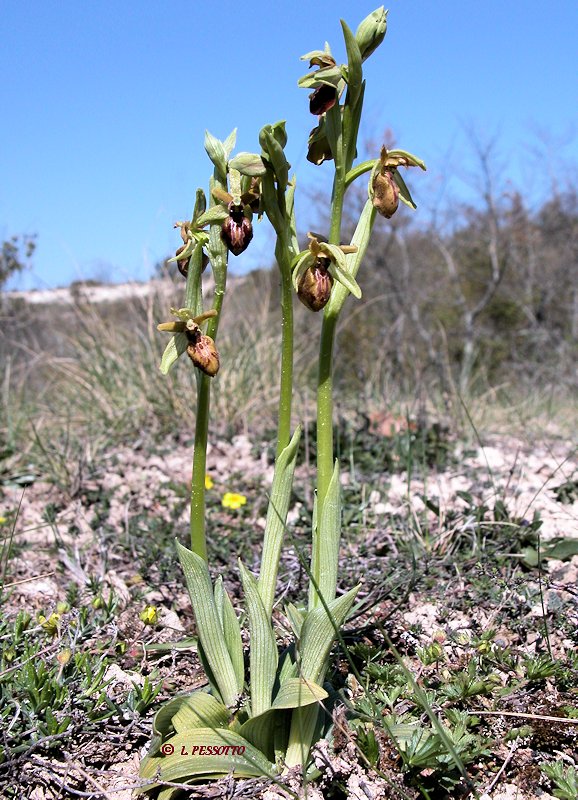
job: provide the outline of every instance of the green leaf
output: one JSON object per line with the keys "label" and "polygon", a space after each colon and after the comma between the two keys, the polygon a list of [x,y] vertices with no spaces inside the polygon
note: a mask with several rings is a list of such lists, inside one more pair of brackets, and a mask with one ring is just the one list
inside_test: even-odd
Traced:
{"label": "green leaf", "polygon": [[271,707],[272,699],[272,692],[278,665],[278,652],[272,625],[270,613],[266,612],[260,596],[256,579],[239,560],[240,572],[246,599],[246,604],[250,630],[250,679],[252,716],[257,716]]}
{"label": "green leaf", "polygon": [[176,333],[170,340],[166,347],[161,359],[160,370],[163,374],[167,374],[173,365],[187,348],[188,344],[188,340],[186,334],[182,333]]}
{"label": "green leaf", "polygon": [[[207,252],[209,256],[215,280],[215,292],[224,292],[226,284],[228,257],[228,249],[222,238],[220,226],[216,225],[211,225],[209,229],[209,241],[207,247]],[[212,178],[210,182],[210,190],[219,185],[217,181]]]}
{"label": "green leaf", "polygon": [[299,646],[300,662],[300,676],[316,683],[320,681],[324,673],[325,664],[336,636],[336,632],[342,625],[352,605],[359,588],[358,585],[344,595],[332,601],[327,604],[333,618],[330,619],[324,607],[320,605],[307,613],[302,629]]}
{"label": "green leaf", "polygon": [[288,618],[295,637],[298,639],[300,635],[304,619],[304,613],[297,608],[292,603],[288,603],[285,608],[285,613]]}
{"label": "green leaf", "polygon": [[274,600],[277,575],[287,516],[291,495],[296,461],[302,427],[298,426],[295,431],[289,443],[280,454],[276,461],[270,499],[268,507],[261,563],[261,570],[258,582],[258,589],[267,617],[271,616]]}
{"label": "green leaf", "polygon": [[348,84],[349,102],[353,108],[356,104],[361,90],[362,76],[362,59],[360,49],[355,37],[350,29],[342,19],[341,22],[348,58]]}
{"label": "green leaf", "polygon": [[532,547],[527,547],[522,550],[521,554],[524,564],[530,567],[537,567],[541,560],[548,559],[567,560],[578,554],[578,539],[568,538],[558,538],[542,545],[539,550]]}
{"label": "green leaf", "polygon": [[[175,748],[171,755],[144,758],[140,772],[142,778],[152,780],[151,784],[146,786],[147,792],[165,781],[182,782],[195,777],[233,774],[237,777],[272,777],[276,771],[274,765],[258,750],[239,734],[224,728],[213,729],[208,728],[200,728],[173,736],[163,744]],[[244,748],[244,752],[240,754],[231,752],[219,753],[220,748]],[[211,754],[200,754],[201,748],[212,748]],[[155,781],[158,770],[160,780]],[[191,755],[193,748],[197,748],[195,754]],[[217,748],[216,755],[213,748]]]}
{"label": "green leaf", "polygon": [[181,706],[186,702],[188,695],[179,695],[163,705],[156,713],[153,719],[153,735],[148,754],[150,756],[154,756],[163,740],[174,734],[175,732],[172,722],[173,717],[178,711]]}
{"label": "green leaf", "polygon": [[239,690],[240,694],[244,683],[244,659],[243,648],[240,625],[230,598],[223,585],[222,576],[219,576],[215,584],[215,600],[218,613],[220,618],[227,647],[237,679]]}
{"label": "green leaf", "polygon": [[202,291],[202,282],[201,278],[202,270],[202,247],[201,243],[197,243],[190,258],[185,291],[185,306],[192,310],[194,317],[199,315],[203,312]]}
{"label": "green leaf", "polygon": [[283,191],[287,187],[288,181],[288,174],[290,166],[281,145],[277,140],[271,130],[271,126],[265,126],[261,131],[259,135],[259,141],[274,171],[279,186]]}
{"label": "green leaf", "polygon": [[333,107],[326,112],[325,117],[325,126],[327,138],[334,158],[336,170],[343,170],[343,152],[342,123],[341,108],[337,102]]}
{"label": "green leaf", "polygon": [[215,604],[212,586],[206,561],[177,542],[177,550],[184,573],[195,616],[200,641],[206,658],[225,704],[233,705],[241,690],[227,647]]}
{"label": "green leaf", "polygon": [[172,719],[172,723],[175,733],[183,733],[198,728],[216,728],[226,726],[230,717],[230,713],[226,707],[214,697],[205,692],[197,691],[189,695],[179,707]]}
{"label": "green leaf", "polygon": [[287,716],[289,712],[281,712],[270,709],[256,717],[252,717],[242,724],[239,729],[238,733],[253,745],[269,759],[271,760],[275,759],[274,740],[274,735],[277,718],[281,716]]}
{"label": "green leaf", "polygon": [[272,168],[268,168],[261,181],[261,189],[263,206],[268,218],[278,235],[284,236],[286,231],[284,214],[280,211],[274,179],[274,173]]}
{"label": "green leaf", "polygon": [[[371,200],[368,200],[364,207],[352,239],[350,244],[358,247],[357,251],[346,256],[348,268],[347,272],[350,276],[355,277],[367,249],[376,216],[376,212]],[[349,291],[345,287],[338,284],[333,288],[329,302],[326,307],[325,314],[338,315],[345,301],[349,295]]]}
{"label": "green leaf", "polygon": [[[313,550],[312,572],[316,580],[320,594],[327,603],[334,600],[336,591],[341,529],[341,494],[339,478],[339,464],[336,459],[333,473],[325,498],[319,527],[315,534]],[[319,597],[311,581],[309,591],[309,608],[314,608],[320,604]]]}
{"label": "green leaf", "polygon": [[272,707],[274,709],[292,709],[318,703],[328,697],[328,693],[322,687],[311,681],[307,681],[302,678],[296,677],[287,680],[282,684],[274,700]]}

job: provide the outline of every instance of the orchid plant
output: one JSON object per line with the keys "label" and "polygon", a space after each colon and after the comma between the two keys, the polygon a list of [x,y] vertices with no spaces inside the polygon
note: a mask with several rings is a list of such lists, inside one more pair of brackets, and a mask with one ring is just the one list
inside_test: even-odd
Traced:
{"label": "orchid plant", "polygon": [[[260,152],[233,155],[235,131],[223,142],[206,133],[205,149],[214,167],[207,196],[199,188],[191,222],[177,222],[183,242],[173,258],[186,279],[184,307],[170,309],[174,319],[160,324],[158,329],[172,334],[160,364],[165,374],[186,351],[197,372],[197,406],[190,508],[190,549],[177,542],[177,551],[191,598],[198,635],[198,653],[208,681],[208,689],[175,697],[155,714],[153,742],[142,764],[143,792],[168,800],[180,791],[170,783],[187,784],[227,775],[279,777],[291,769],[307,770],[312,743],[327,735],[331,721],[323,706],[332,689],[325,682],[331,648],[354,603],[359,586],[338,593],[338,565],[341,527],[340,478],[333,451],[333,401],[332,368],[336,325],[347,295],[362,296],[356,277],[368,245],[377,213],[389,219],[401,201],[416,208],[398,168],[415,166],[425,169],[423,162],[405,151],[383,149],[378,157],[354,166],[364,96],[363,63],[385,39],[387,13],[382,6],[361,22],[355,34],[341,21],[348,63],[337,64],[328,45],[303,57],[313,69],[299,80],[299,86],[311,90],[309,111],[319,119],[309,138],[308,160],[315,165],[333,161],[334,175],[328,237],[310,232],[308,246],[300,249],[294,210],[295,181],[285,154],[287,138],[284,121],[265,126],[259,133]],[[251,243],[253,214],[267,217],[276,233],[275,256],[281,276],[282,338],[276,460],[258,577],[239,562],[249,633],[248,675],[240,620],[220,576],[213,585],[207,560],[205,521],[205,481],[211,383],[221,366],[215,342],[226,289],[228,257],[242,253]],[[280,653],[273,623],[277,580],[301,429],[290,431],[293,382],[293,293],[314,313],[322,310],[317,395],[317,470],[308,599],[299,607],[288,603],[283,610],[294,634],[294,641]],[[368,195],[350,243],[340,241],[346,189],[369,172]],[[201,274],[209,262],[214,276],[214,297],[210,309],[203,309]]]}

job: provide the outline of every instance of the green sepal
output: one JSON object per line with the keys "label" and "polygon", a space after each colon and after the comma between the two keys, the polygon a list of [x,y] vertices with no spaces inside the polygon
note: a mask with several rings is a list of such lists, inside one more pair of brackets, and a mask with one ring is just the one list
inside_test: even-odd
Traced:
{"label": "green sepal", "polygon": [[408,167],[412,166],[416,166],[420,168],[424,171],[428,171],[424,161],[416,156],[406,151],[398,149],[395,149],[387,152],[387,156],[385,159],[384,166],[404,166]]}
{"label": "green sepal", "polygon": [[160,367],[160,371],[166,375],[177,360],[186,351],[188,344],[188,339],[185,333],[176,333],[170,340],[166,347],[161,360]]}
{"label": "green sepal", "polygon": [[338,89],[340,83],[343,79],[341,68],[337,65],[328,67],[311,72],[301,77],[298,81],[299,88],[316,88],[323,84],[331,86]]}
{"label": "green sepal", "polygon": [[222,182],[226,183],[227,165],[227,160],[228,156],[223,143],[207,131],[205,131],[205,139],[204,144],[206,152],[216,169]]}
{"label": "green sepal", "polygon": [[210,224],[222,223],[228,218],[229,214],[228,210],[219,205],[212,205],[208,210],[201,215],[197,221],[197,224],[201,227]]}
{"label": "green sepal", "polygon": [[251,702],[252,716],[257,716],[270,708],[272,703],[272,694],[278,663],[278,652],[270,616],[266,611],[260,596],[256,579],[244,566],[239,559],[239,565],[246,601],[246,606],[250,632],[250,676]]}
{"label": "green sepal", "polygon": [[177,552],[185,575],[187,586],[192,603],[201,646],[225,704],[232,705],[236,700],[240,692],[237,677],[227,647],[216,607],[207,564],[204,559],[177,542]]}
{"label": "green sepal", "polygon": [[192,224],[195,225],[197,218],[201,216],[205,212],[207,203],[205,193],[202,188],[198,188],[196,192],[196,196],[194,209],[192,219]]}
{"label": "green sepal", "polygon": [[223,143],[223,148],[226,158],[228,159],[231,153],[235,146],[236,142],[237,129],[235,127]]}
{"label": "green sepal", "polygon": [[415,210],[417,207],[415,203],[412,198],[408,188],[398,169],[393,171],[393,180],[397,185],[399,189],[399,198],[407,205],[411,208]]}
{"label": "green sepal", "polygon": [[[311,51],[301,56],[300,60],[312,62],[318,62],[325,63],[327,57],[331,57],[331,52],[329,44],[326,41],[324,50],[317,50]],[[311,64],[312,67],[315,64]]]}
{"label": "green sepal", "polygon": [[345,255],[339,246],[328,243],[324,243],[322,247],[331,253],[332,259],[329,268],[330,274],[358,299],[361,297],[361,289],[355,280],[347,271],[347,263]]}
{"label": "green sepal", "polygon": [[229,168],[238,170],[242,174],[246,176],[255,177],[261,176],[266,172],[266,167],[260,155],[246,152],[241,152],[234,157],[229,163]]}

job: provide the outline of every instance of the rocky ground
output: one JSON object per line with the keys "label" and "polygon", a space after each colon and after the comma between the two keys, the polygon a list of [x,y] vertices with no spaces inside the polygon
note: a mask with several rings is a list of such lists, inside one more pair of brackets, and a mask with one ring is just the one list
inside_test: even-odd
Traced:
{"label": "rocky ground", "polygon": [[[343,586],[363,577],[363,608],[349,624],[347,638],[362,676],[369,676],[377,698],[389,687],[382,673],[396,665],[383,642],[392,641],[418,684],[426,689],[437,713],[449,706],[476,717],[475,734],[485,741],[467,764],[467,773],[483,800],[549,798],[561,788],[540,769],[545,762],[575,767],[578,697],[576,646],[578,635],[578,462],[571,442],[553,436],[529,443],[512,435],[488,435],[474,446],[454,441],[445,464],[406,470],[398,453],[359,469],[346,461],[342,473],[344,503]],[[5,544],[14,528],[12,555],[5,560],[4,618],[11,623],[19,610],[31,615],[30,634],[40,643],[33,658],[62,668],[60,680],[78,653],[89,653],[104,665],[103,693],[118,703],[118,711],[99,721],[96,712],[75,709],[74,696],[62,706],[71,721],[66,731],[47,738],[22,730],[19,740],[4,737],[5,750],[0,769],[2,796],[49,800],[66,797],[129,799],[138,783],[139,762],[149,740],[153,710],[177,691],[196,689],[205,682],[194,648],[163,649],[158,646],[194,635],[190,604],[174,554],[174,536],[186,543],[188,523],[186,498],[192,451],[190,441],[172,441],[149,447],[141,442],[109,453],[78,476],[74,492],[37,478],[24,489],[22,475],[5,474],[0,499]],[[208,527],[212,563],[239,605],[242,599],[235,566],[238,555],[256,569],[272,471],[268,450],[241,436],[212,444],[208,456]],[[377,756],[369,758],[368,732],[350,725],[338,710],[333,744],[322,743],[314,756],[323,776],[309,786],[310,797],[474,797],[472,786],[459,777],[444,788],[442,762],[412,761],[383,727],[376,735]],[[306,581],[295,551],[305,545],[310,500],[309,471],[304,461],[297,469],[295,499],[289,516],[292,534],[280,575],[280,591],[298,599]],[[194,789],[193,797],[287,796],[280,788],[253,781],[226,779]],[[343,689],[354,708],[361,708],[364,691],[342,656],[338,658]],[[453,699],[440,693],[468,670],[485,688]],[[417,706],[408,684],[389,708],[401,720]],[[19,696],[6,687],[4,725],[16,731]],[[16,659],[2,658],[3,687],[26,667]],[[222,506],[226,492],[242,493],[248,502],[236,510]],[[142,700],[146,680],[158,687],[156,698]],[[81,642],[73,633],[79,614],[87,631]],[[126,699],[139,686],[138,712]],[[153,623],[141,615],[152,606]],[[414,724],[429,724],[422,712]]]}

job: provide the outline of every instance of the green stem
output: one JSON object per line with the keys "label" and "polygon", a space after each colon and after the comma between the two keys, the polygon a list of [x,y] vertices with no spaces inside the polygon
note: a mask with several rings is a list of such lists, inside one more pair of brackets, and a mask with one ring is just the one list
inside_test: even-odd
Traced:
{"label": "green stem", "polygon": [[207,562],[206,534],[205,529],[205,481],[210,399],[210,377],[202,373],[198,378],[197,406],[191,488],[190,509],[190,520],[191,550]]}
{"label": "green stem", "polygon": [[290,256],[284,242],[279,240],[276,253],[280,269],[281,277],[282,340],[281,347],[281,357],[280,390],[278,416],[278,430],[276,456],[277,458],[289,442],[291,435],[291,418],[293,383],[293,307]]}
{"label": "green stem", "polygon": [[[324,500],[333,471],[333,352],[337,319],[336,314],[326,309],[323,319],[320,342],[317,393],[317,520],[321,519]],[[345,190],[344,170],[338,168],[334,177],[329,241],[334,244],[340,244],[341,228]],[[316,536],[312,545],[316,548]]]}
{"label": "green stem", "polygon": [[[191,484],[190,509],[190,524],[191,550],[207,561],[205,502],[206,452],[208,442],[211,378],[205,374],[199,372],[197,376],[197,410]],[[207,335],[216,340],[226,285],[226,267],[218,271],[219,281],[216,285],[213,304],[213,308],[217,311],[217,315],[209,319],[207,326]],[[215,233],[211,231],[213,238],[220,236],[220,232]],[[226,265],[226,254],[222,254],[224,259]]]}

